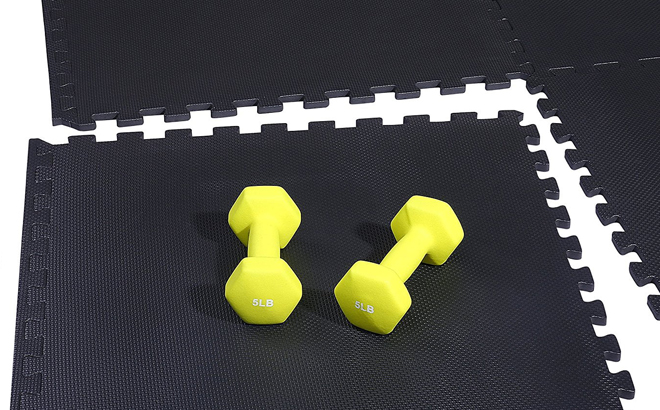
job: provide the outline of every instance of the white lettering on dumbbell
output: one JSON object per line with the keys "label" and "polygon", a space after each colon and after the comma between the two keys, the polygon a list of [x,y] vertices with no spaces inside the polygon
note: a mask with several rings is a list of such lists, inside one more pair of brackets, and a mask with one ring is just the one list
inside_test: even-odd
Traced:
{"label": "white lettering on dumbbell", "polygon": [[360,302],[361,301],[356,301],[355,304],[356,309],[372,314],[374,313],[374,307],[371,305],[366,304],[366,310],[364,303]]}
{"label": "white lettering on dumbbell", "polygon": [[262,299],[253,299],[252,304],[253,306],[258,307],[273,307],[274,303],[275,302],[271,299],[266,299],[265,301],[265,305]]}

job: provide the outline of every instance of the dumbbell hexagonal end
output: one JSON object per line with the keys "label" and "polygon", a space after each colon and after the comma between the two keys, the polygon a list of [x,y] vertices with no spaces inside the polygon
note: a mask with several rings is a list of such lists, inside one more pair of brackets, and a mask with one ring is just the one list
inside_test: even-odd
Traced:
{"label": "dumbbell hexagonal end", "polygon": [[458,218],[450,205],[445,202],[432,198],[420,196],[412,196],[393,219],[391,223],[391,228],[398,242],[413,226],[423,226],[433,237],[433,243],[423,261],[428,264],[439,265],[444,263],[464,238],[464,232]]}
{"label": "dumbbell hexagonal end", "polygon": [[283,323],[296,307],[302,296],[302,286],[296,275],[284,260],[277,258],[248,257],[243,259],[236,268],[226,283],[225,296],[236,313],[248,324],[276,324]]}
{"label": "dumbbell hexagonal end", "polygon": [[280,238],[280,247],[285,247],[291,239],[301,223],[301,212],[289,195],[281,186],[250,186],[243,190],[230,210],[228,220],[230,226],[242,243],[247,247],[250,227],[257,218],[267,218],[277,227]]}
{"label": "dumbbell hexagonal end", "polygon": [[337,300],[343,312],[349,321],[356,326],[374,333],[387,334],[392,331],[411,306],[411,298],[404,284],[394,271],[381,265],[358,260],[336,286],[334,292]]}

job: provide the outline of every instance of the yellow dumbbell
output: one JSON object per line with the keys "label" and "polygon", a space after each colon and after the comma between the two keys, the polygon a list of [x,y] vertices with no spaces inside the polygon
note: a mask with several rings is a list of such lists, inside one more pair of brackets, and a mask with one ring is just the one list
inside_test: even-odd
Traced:
{"label": "yellow dumbbell", "polygon": [[248,247],[247,257],[240,262],[226,283],[225,296],[234,310],[247,324],[279,324],[287,319],[302,297],[302,286],[299,280],[287,263],[280,258],[280,249],[285,247],[289,242],[301,223],[301,212],[283,188],[276,186],[252,186],[244,189],[230,210],[228,218],[229,225],[242,243]]}
{"label": "yellow dumbbell", "polygon": [[356,262],[336,286],[334,292],[341,309],[350,322],[356,326],[375,333],[386,334],[391,332],[408,310],[411,304],[411,298],[404,284],[421,262],[434,265],[443,264],[461,242],[464,236],[462,227],[452,208],[445,202],[427,197],[412,196],[391,222],[391,228],[398,242],[379,264],[362,261]]}

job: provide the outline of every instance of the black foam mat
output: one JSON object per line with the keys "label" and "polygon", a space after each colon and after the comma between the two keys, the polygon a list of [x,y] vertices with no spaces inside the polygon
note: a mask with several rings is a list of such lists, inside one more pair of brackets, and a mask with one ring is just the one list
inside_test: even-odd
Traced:
{"label": "black foam mat", "polygon": [[[502,112],[497,119],[478,120],[475,114],[453,115],[450,122],[430,123],[427,117],[408,117],[403,125],[383,126],[381,120],[360,120],[355,128],[335,129],[333,123],[311,123],[308,131],[287,132],[285,125],[265,126],[260,134],[239,134],[237,128],[216,129],[211,137],[190,137],[190,130],[169,131],[163,139],[143,140],[140,133],[120,134],[115,142],[96,143],[93,137],[72,137],[67,145],[52,145],[33,139],[30,145],[18,311],[12,409],[126,408],[282,408],[621,409],[620,397],[631,398],[635,390],[628,372],[610,374],[604,360],[618,360],[620,353],[615,336],[597,337],[592,325],[606,322],[602,302],[583,303],[579,289],[589,290],[594,286],[588,269],[572,270],[566,258],[581,256],[577,238],[561,239],[555,227],[568,227],[569,219],[564,207],[549,209],[545,198],[559,195],[554,180],[539,180],[536,170],[548,170],[545,154],[527,149],[539,140],[535,126],[520,127],[520,112]],[[390,336],[375,335],[353,327],[342,314],[331,291],[355,260],[379,261],[395,242],[387,224],[411,195],[426,195],[450,202],[464,226],[465,240],[444,266],[421,265],[407,283],[414,304]],[[247,251],[227,225],[227,212],[244,186],[276,183],[288,191],[302,211],[302,225],[282,254],[303,283],[303,300],[284,325],[256,326],[243,324],[224,298],[224,283]]]}
{"label": "black foam mat", "polygon": [[[577,149],[566,151],[566,158],[573,169],[588,167],[591,176],[582,177],[581,184],[588,197],[602,193],[608,204],[599,204],[596,209],[599,218],[605,224],[619,222],[625,231],[613,233],[613,242],[620,253],[637,252],[642,262],[630,264],[630,272],[639,286],[653,282],[660,291],[660,218],[656,208],[660,201],[658,182],[660,178],[660,143],[660,108],[660,61],[644,63],[636,68],[581,75],[562,75],[540,80],[530,80],[527,85],[533,92],[544,91],[549,99],[539,101],[539,108],[544,116],[558,115],[563,124],[552,124],[552,133],[558,142],[572,141]],[[660,295],[650,295],[647,301],[656,318],[660,321]]]}
{"label": "black foam mat", "polygon": [[498,21],[508,42],[516,45],[515,54],[520,63],[537,76],[547,76],[560,71],[576,71],[581,72],[609,70],[617,66],[636,65],[640,59],[660,58],[660,36],[658,36],[658,21],[660,21],[660,3],[654,0],[616,1],[598,1],[548,0],[538,1],[516,0],[491,0],[491,11],[494,20]]}
{"label": "black foam mat", "polygon": [[446,93],[462,91],[465,83],[486,82],[489,88],[507,87],[511,77],[519,77],[523,71],[511,57],[511,46],[502,41],[497,24],[488,16],[489,2],[482,0],[443,2],[424,0],[409,3],[387,0],[313,2],[298,0],[268,2],[253,0],[228,1],[198,0],[193,6],[172,0],[117,1],[113,2],[61,0],[43,0],[54,124],[65,124],[84,131],[95,128],[95,120],[116,119],[120,125],[142,124],[144,115],[165,115],[165,121],[188,120],[191,110],[210,110],[214,117],[234,115],[237,107],[257,105],[260,112],[280,111],[283,102],[303,100],[306,108],[327,106],[329,97],[350,96],[352,103],[373,101],[376,92],[395,91],[398,98],[418,97],[420,88],[439,87]]}

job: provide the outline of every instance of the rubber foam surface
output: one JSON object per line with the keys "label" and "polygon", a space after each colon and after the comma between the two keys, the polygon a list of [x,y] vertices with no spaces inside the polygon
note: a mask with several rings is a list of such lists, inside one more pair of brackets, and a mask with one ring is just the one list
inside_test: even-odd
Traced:
{"label": "rubber foam surface", "polygon": [[503,42],[497,25],[489,16],[489,1],[480,0],[441,2],[433,0],[419,0],[412,4],[392,0],[286,1],[267,2],[255,0],[200,0],[189,6],[174,0],[109,1],[43,0],[54,124],[68,124],[78,129],[93,129],[95,120],[116,119],[120,125],[141,124],[143,115],[164,115],[166,121],[188,120],[191,110],[210,110],[213,116],[233,115],[240,106],[257,105],[260,112],[280,111],[283,102],[304,100],[306,107],[327,106],[329,97],[350,96],[353,103],[373,101],[375,92],[395,91],[399,98],[416,97],[420,88],[440,86],[444,93],[458,92],[469,82],[486,82],[489,88],[506,87],[510,77],[520,77],[522,70],[511,57],[512,45]]}
{"label": "rubber foam surface", "polygon": [[[544,116],[558,115],[563,124],[553,124],[552,133],[558,142],[572,141],[577,149],[566,151],[566,158],[573,169],[588,167],[591,176],[581,178],[581,185],[588,196],[602,194],[608,202],[597,206],[597,214],[604,224],[619,222],[625,231],[613,233],[613,241],[620,253],[637,252],[642,262],[630,264],[630,271],[637,284],[641,286],[653,282],[660,291],[660,216],[657,210],[660,199],[658,184],[660,180],[660,146],[657,141],[660,136],[660,84],[657,80],[660,75],[660,60],[647,62],[634,68],[581,75],[561,75],[541,80],[530,81],[528,85],[532,91],[544,91],[549,99],[539,101],[539,108]],[[656,318],[660,321],[660,295],[649,295],[648,302]]]}
{"label": "rubber foam surface", "polygon": [[[605,360],[618,360],[620,352],[615,336],[597,337],[591,323],[604,324],[606,315],[600,302],[584,303],[579,292],[594,287],[588,269],[572,270],[566,256],[578,258],[581,250],[575,238],[561,239],[555,227],[567,227],[569,218],[564,208],[549,209],[545,196],[557,197],[556,183],[536,176],[548,166],[544,153],[530,153],[527,144],[539,141],[536,128],[519,126],[520,113],[503,111],[497,119],[478,120],[474,114],[454,115],[449,123],[430,123],[426,117],[408,117],[403,125],[383,126],[379,120],[361,120],[356,128],[335,129],[332,123],[311,124],[308,131],[287,132],[284,126],[265,126],[260,134],[239,134],[237,129],[216,129],[211,137],[191,137],[188,130],[170,131],[164,139],[143,140],[141,134],[120,134],[116,142],[96,143],[93,137],[72,137],[67,145],[51,145],[36,139],[30,145],[19,298],[12,409],[127,408],[276,408],[621,409],[620,397],[631,398],[635,390],[628,372],[610,374]],[[450,202],[466,230],[465,240],[444,266],[421,266],[407,283],[414,305],[391,336],[379,336],[356,329],[343,317],[331,290],[356,260],[379,261],[394,243],[388,222],[409,197],[418,193]],[[302,226],[282,254],[303,282],[303,300],[284,325],[252,326],[242,323],[224,298],[224,283],[247,251],[227,225],[227,212],[245,185],[274,184],[285,187],[302,211]]]}

